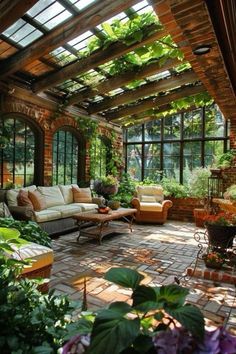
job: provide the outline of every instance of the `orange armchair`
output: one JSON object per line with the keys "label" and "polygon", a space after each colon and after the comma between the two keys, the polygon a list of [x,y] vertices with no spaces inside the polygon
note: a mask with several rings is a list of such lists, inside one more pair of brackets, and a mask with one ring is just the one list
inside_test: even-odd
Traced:
{"label": "orange armchair", "polygon": [[164,196],[162,187],[158,185],[154,186],[149,185],[147,186],[137,186],[136,191],[136,197],[133,198],[131,202],[133,208],[137,209],[137,213],[135,215],[137,222],[144,222],[151,223],[164,224],[167,218],[168,210],[173,205],[171,200],[164,200]]}

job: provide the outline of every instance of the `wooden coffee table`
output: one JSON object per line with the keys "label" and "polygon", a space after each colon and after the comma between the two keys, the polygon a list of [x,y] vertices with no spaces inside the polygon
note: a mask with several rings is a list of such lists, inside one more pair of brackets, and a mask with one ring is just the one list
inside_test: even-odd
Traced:
{"label": "wooden coffee table", "polygon": [[[128,227],[128,232],[132,232],[132,225],[134,216],[137,211],[136,209],[128,208],[119,208],[121,209],[111,211],[107,214],[101,214],[96,211],[85,212],[74,214],[73,217],[77,222],[79,228],[78,233],[77,242],[81,236],[85,236],[98,239],[100,245],[101,244],[102,238],[106,235],[115,232],[121,233],[125,225],[127,233],[127,225]],[[126,221],[122,226],[121,222],[118,226],[116,226],[110,222],[118,219],[122,219]],[[89,222],[96,224],[83,229],[81,229],[83,224]],[[127,216],[131,216],[128,220]]]}

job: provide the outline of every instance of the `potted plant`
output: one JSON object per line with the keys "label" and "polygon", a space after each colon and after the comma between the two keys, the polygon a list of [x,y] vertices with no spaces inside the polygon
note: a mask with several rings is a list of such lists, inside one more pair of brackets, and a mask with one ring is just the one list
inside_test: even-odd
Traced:
{"label": "potted plant", "polygon": [[98,195],[102,195],[105,199],[110,199],[108,198],[112,195],[115,195],[118,191],[118,187],[119,185],[117,177],[116,177],[112,175],[108,175],[99,178],[94,181],[94,190]]}
{"label": "potted plant", "polygon": [[207,230],[209,243],[211,246],[218,247],[224,249],[232,247],[233,243],[233,239],[236,234],[236,215],[228,212],[221,212],[215,215],[208,215],[204,218],[205,224]]}
{"label": "potted plant", "polygon": [[174,354],[183,353],[193,354],[208,353],[230,353],[232,354],[236,352],[236,337],[231,335],[222,327],[210,332],[205,329],[204,324],[204,318],[201,312],[196,306],[184,303],[189,290],[175,284],[153,287],[142,284],[143,275],[132,269],[120,268],[112,268],[105,275],[106,280],[111,281],[120,286],[132,289],[131,300],[130,304],[123,302],[115,302],[110,304],[107,309],[102,309],[93,315],[91,312],[81,314],[76,326],[74,326],[73,336],[63,347],[62,354],[79,354],[83,353],[94,354],[117,354],[121,353],[132,354],[170,353]]}
{"label": "potted plant", "polygon": [[236,184],[234,184],[232,185],[226,189],[225,193],[224,194],[224,198],[230,200],[234,205],[236,202]]}
{"label": "potted plant", "polygon": [[213,171],[215,168],[220,169],[225,169],[231,167],[235,157],[235,151],[236,150],[232,149],[228,151],[227,152],[222,154],[215,157],[215,160],[213,166]]}
{"label": "potted plant", "polygon": [[220,252],[216,252],[212,251],[208,253],[204,255],[203,254],[203,259],[205,263],[206,267],[216,269],[220,269],[223,265],[225,261],[225,259],[222,253]]}

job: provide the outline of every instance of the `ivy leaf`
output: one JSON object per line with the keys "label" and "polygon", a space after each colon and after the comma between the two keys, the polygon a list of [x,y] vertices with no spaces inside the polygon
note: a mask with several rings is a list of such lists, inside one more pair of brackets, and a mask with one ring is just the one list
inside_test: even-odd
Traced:
{"label": "ivy leaf", "polygon": [[109,281],[113,282],[118,285],[129,288],[134,289],[136,288],[144,277],[144,276],[137,272],[137,271],[127,268],[111,268],[105,275],[105,279]]}
{"label": "ivy leaf", "polygon": [[136,337],[139,335],[140,329],[140,320],[136,318],[132,320],[125,318],[124,315],[129,308],[130,308],[128,304],[120,303],[113,303],[110,308],[99,312],[96,318],[93,326],[93,330],[91,336],[91,343],[88,352],[90,354],[101,354],[108,353],[119,354],[123,350],[131,345]]}
{"label": "ivy leaf", "polygon": [[[132,295],[133,303],[133,308],[134,306],[137,310],[138,309],[137,307],[142,304],[145,303],[149,302],[151,306],[151,303],[156,303],[156,294],[155,290],[151,287],[150,287],[143,285],[139,285],[141,286],[137,286]],[[142,311],[146,312],[146,310],[141,310],[139,306],[139,310]]]}
{"label": "ivy leaf", "polygon": [[119,39],[118,38],[112,28],[110,24],[108,23],[104,23],[103,22],[102,27],[105,32],[111,39],[115,40]]}
{"label": "ivy leaf", "polygon": [[187,304],[183,306],[175,309],[166,309],[167,313],[169,314],[177,320],[182,325],[188,330],[192,333],[192,335],[196,337],[200,340],[203,340],[204,336],[204,319],[203,315],[200,310],[200,309],[195,306]]}

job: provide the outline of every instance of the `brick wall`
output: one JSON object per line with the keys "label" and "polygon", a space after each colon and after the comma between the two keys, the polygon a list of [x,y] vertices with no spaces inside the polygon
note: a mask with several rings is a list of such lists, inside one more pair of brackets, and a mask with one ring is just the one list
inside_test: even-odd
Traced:
{"label": "brick wall", "polygon": [[[60,116],[55,117],[55,110],[48,108],[43,108],[40,104],[32,103],[28,101],[10,96],[1,96],[0,110],[2,115],[6,117],[9,114],[15,114],[26,118],[43,131],[44,149],[43,163],[44,165],[44,175],[42,183],[45,185],[52,185],[52,141],[54,133],[61,128],[68,127],[73,128],[83,139],[83,135],[77,122],[73,118],[73,114],[63,112]],[[89,144],[85,141],[85,149],[86,153],[85,160],[85,180],[89,182],[90,176],[89,177],[90,161],[88,153],[89,149]],[[105,125],[101,122],[98,128],[100,134],[110,138],[114,127],[108,124]],[[116,127],[116,131],[118,136],[112,147],[114,149],[122,151],[122,133]]]}
{"label": "brick wall", "polygon": [[175,198],[169,197],[165,199],[167,199],[171,200],[173,202],[173,206],[168,210],[168,219],[171,220],[177,220],[182,221],[193,222],[194,220],[193,210],[196,208],[203,208],[203,206],[201,203],[200,199],[196,198]]}

